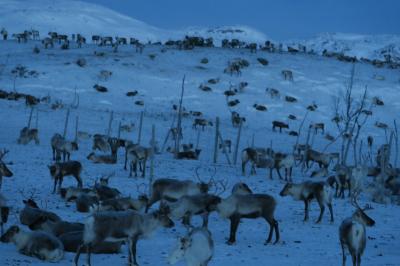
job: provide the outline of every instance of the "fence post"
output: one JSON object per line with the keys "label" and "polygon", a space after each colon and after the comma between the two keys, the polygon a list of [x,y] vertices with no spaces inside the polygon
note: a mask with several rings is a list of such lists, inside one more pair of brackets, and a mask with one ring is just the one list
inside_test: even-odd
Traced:
{"label": "fence post", "polygon": [[219,127],[219,117],[216,117],[216,121],[215,134],[214,151],[214,155],[213,162],[216,163],[217,163],[218,151],[218,143]]}
{"label": "fence post", "polygon": [[239,145],[240,140],[241,136],[242,122],[243,121],[240,121],[239,126],[238,133],[235,146],[234,155],[233,154],[234,158],[234,165],[236,165],[237,161],[237,157]]}

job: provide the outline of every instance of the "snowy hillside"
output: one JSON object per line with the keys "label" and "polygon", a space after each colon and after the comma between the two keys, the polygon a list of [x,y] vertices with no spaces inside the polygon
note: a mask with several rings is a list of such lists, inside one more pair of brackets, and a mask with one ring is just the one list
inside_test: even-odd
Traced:
{"label": "snowy hillside", "polygon": [[21,32],[32,28],[40,31],[42,37],[50,31],[54,31],[66,34],[80,33],[88,37],[95,34],[117,36],[134,37],[144,42],[151,41],[165,41],[171,39],[182,39],[185,35],[201,33],[202,36],[213,37],[218,45],[223,38],[236,38],[248,42],[254,42],[263,43],[266,39],[265,35],[251,28],[242,26],[228,27],[223,27],[212,29],[197,29],[193,28],[178,30],[169,30],[156,28],[145,23],[121,14],[102,6],[81,1],[65,0],[42,0],[38,1],[20,0],[2,0],[0,12],[0,27],[4,27],[11,33]]}
{"label": "snowy hillside", "polygon": [[394,62],[400,62],[400,36],[394,35],[362,35],[356,34],[334,33],[326,33],[310,39],[293,41],[292,43],[300,43],[306,46],[308,50],[313,50],[320,55],[325,49],[330,52],[344,53],[345,55],[352,56],[356,56],[358,59],[363,58],[385,60],[385,55],[390,55]]}

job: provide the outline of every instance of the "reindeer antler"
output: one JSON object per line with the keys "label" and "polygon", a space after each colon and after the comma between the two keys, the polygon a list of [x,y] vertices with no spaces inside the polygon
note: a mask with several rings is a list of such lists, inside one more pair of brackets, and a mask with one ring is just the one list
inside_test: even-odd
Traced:
{"label": "reindeer antler", "polygon": [[225,179],[217,181],[216,184],[219,184],[222,189],[220,190],[222,191],[218,191],[218,186],[216,186],[215,193],[218,196],[222,195],[226,190],[228,185],[228,181],[226,177]]}
{"label": "reindeer antler", "polygon": [[0,161],[2,161],[3,157],[10,151],[8,150],[4,148],[4,149],[0,151]]}

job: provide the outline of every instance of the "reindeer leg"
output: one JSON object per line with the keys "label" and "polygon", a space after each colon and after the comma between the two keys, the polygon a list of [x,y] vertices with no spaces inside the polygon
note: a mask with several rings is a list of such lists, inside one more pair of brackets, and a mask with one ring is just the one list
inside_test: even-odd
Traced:
{"label": "reindeer leg", "polygon": [[147,160],[144,160],[143,163],[142,177],[144,178],[145,177],[146,163]]}
{"label": "reindeer leg", "polygon": [[74,258],[74,262],[75,266],[78,266],[79,259],[82,249],[85,245],[86,244],[81,244],[78,248],[76,252],[76,254]]}
{"label": "reindeer leg", "polygon": [[245,167],[246,163],[244,162],[242,162],[242,175],[245,176]]}
{"label": "reindeer leg", "polygon": [[309,205],[309,202],[306,198],[306,200],[304,200],[305,208],[305,214],[304,221],[307,221],[309,218],[308,209]]}
{"label": "reindeer leg", "polygon": [[134,235],[131,239],[131,244],[130,251],[133,258],[133,264],[134,266],[138,266],[137,260],[136,257],[136,247],[138,239],[138,235]]}
{"label": "reindeer leg", "polygon": [[87,254],[87,258],[86,262],[87,266],[91,266],[91,256],[92,246],[91,248],[92,244],[90,243],[88,244],[87,244],[86,248]]}
{"label": "reindeer leg", "polygon": [[334,220],[333,213],[332,204],[330,203],[326,204],[328,205],[329,213],[330,211],[331,221],[333,224]]}
{"label": "reindeer leg", "polygon": [[274,178],[272,176],[273,172],[273,168],[269,168],[269,172],[270,174],[269,175],[271,180]]}
{"label": "reindeer leg", "polygon": [[280,171],[278,167],[275,167],[276,171],[277,172],[280,179],[283,179],[281,175]]}
{"label": "reindeer leg", "polygon": [[236,241],[236,232],[238,228],[240,221],[240,216],[236,215],[232,215],[230,218],[231,223],[230,230],[230,236],[228,241],[227,242],[228,245],[231,245],[235,243]]}
{"label": "reindeer leg", "polygon": [[325,207],[322,199],[318,199],[317,197],[317,201],[320,207],[320,213],[319,217],[316,222],[316,223],[320,223],[325,210]]}
{"label": "reindeer leg", "polygon": [[57,182],[57,180],[58,182],[57,177],[54,178],[54,183],[53,192],[52,193],[54,194],[56,190]]}
{"label": "reindeer leg", "polygon": [[342,257],[342,266],[345,266],[346,262],[345,248],[344,247],[343,243],[341,242]]}
{"label": "reindeer leg", "polygon": [[203,222],[202,227],[207,228],[208,228],[209,212],[205,212],[202,216],[203,216]]}

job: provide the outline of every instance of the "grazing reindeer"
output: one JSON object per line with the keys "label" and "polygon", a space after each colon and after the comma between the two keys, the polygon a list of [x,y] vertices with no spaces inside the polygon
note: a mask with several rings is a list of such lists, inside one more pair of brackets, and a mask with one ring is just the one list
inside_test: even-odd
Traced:
{"label": "grazing reindeer", "polygon": [[211,234],[207,229],[203,227],[204,228],[195,228],[190,231],[187,235],[179,239],[177,244],[173,251],[168,258],[168,263],[173,265],[183,258],[185,261],[187,266],[207,266],[213,255],[214,245]]}
{"label": "grazing reindeer", "polygon": [[4,156],[9,152],[8,150],[4,149],[1,151],[0,152],[0,190],[2,185],[2,180],[3,176],[8,177],[12,177],[13,175],[13,174],[3,161]]}
{"label": "grazing reindeer", "polygon": [[327,169],[332,159],[332,156],[334,156],[330,154],[326,154],[310,149],[312,148],[309,148],[305,150],[305,159],[307,168],[309,168],[309,162],[312,161],[318,163],[318,164],[321,169],[323,167]]}
{"label": "grazing reindeer", "polygon": [[65,163],[66,157],[68,161],[70,160],[70,156],[72,151],[76,151],[79,149],[78,144],[76,141],[68,141],[63,137],[59,134],[55,133],[51,139],[51,144],[53,156],[53,160],[58,161],[62,160],[61,159],[61,152],[63,155],[63,160]]}
{"label": "grazing reindeer", "polygon": [[19,226],[14,225],[9,228],[5,234],[1,236],[1,242],[7,243],[12,242],[16,245],[19,252],[23,254],[28,256],[35,257],[42,260],[52,262],[58,262],[63,258],[64,254],[64,248],[62,244],[58,238],[47,233],[43,232],[25,232],[18,227]]}
{"label": "grazing reindeer", "polygon": [[279,232],[278,223],[274,217],[274,213],[276,206],[276,200],[271,196],[267,194],[244,194],[236,193],[223,200],[217,206],[217,210],[221,217],[230,219],[231,225],[229,241],[226,243],[230,245],[236,243],[236,234],[241,218],[248,218],[252,219],[259,218],[264,218],[270,226],[270,229],[268,237],[265,242],[265,244],[271,243],[273,231],[275,231],[276,240],[275,240],[274,244],[279,241]]}
{"label": "grazing reindeer", "polygon": [[38,129],[31,129],[27,127],[25,127],[20,131],[20,135],[18,139],[17,138],[17,143],[20,144],[26,145],[27,144],[33,140],[34,140],[36,145],[37,145],[40,143],[38,135]]}
{"label": "grazing reindeer", "polygon": [[315,198],[319,204],[320,210],[320,214],[318,219],[315,223],[320,223],[322,217],[325,210],[325,205],[329,207],[331,222],[335,221],[334,220],[332,206],[332,193],[331,188],[328,183],[322,182],[316,182],[306,181],[298,184],[290,183],[286,184],[279,195],[283,197],[288,195],[292,196],[296,200],[302,200],[305,205],[305,214],[304,221],[307,221],[309,218],[308,210],[310,201]]}
{"label": "grazing reindeer", "polygon": [[310,124],[309,128],[314,129],[316,135],[317,133],[318,135],[318,130],[321,129],[323,135],[325,133],[324,128],[325,130],[325,126],[324,123],[313,123],[315,124]]}
{"label": "grazing reindeer", "polygon": [[283,122],[279,121],[273,121],[272,124],[273,125],[272,129],[274,132],[277,126],[279,129],[280,134],[282,132],[282,128],[285,128],[289,129],[289,125]]}
{"label": "grazing reindeer", "polygon": [[57,183],[58,181],[58,190],[60,190],[62,185],[63,179],[65,176],[69,176],[70,175],[74,176],[78,183],[78,187],[82,187],[82,180],[80,176],[82,171],[82,166],[80,162],[76,161],[70,161],[61,163],[59,162],[48,166],[51,175],[54,180],[54,184],[53,193],[54,194],[56,190]]}
{"label": "grazing reindeer", "polygon": [[286,80],[293,81],[293,75],[292,71],[288,70],[282,70],[281,73],[285,81]]}
{"label": "grazing reindeer", "polygon": [[[80,231],[76,231],[70,232],[63,234],[58,237],[63,244],[65,253],[66,252],[76,252],[81,245],[83,244],[84,232],[83,230]],[[119,253],[121,248],[122,242],[108,242],[104,241],[99,243],[92,249],[92,253],[97,254],[114,254]]]}
{"label": "grazing reindeer", "polygon": [[342,253],[342,265],[345,266],[346,260],[345,249],[348,249],[352,257],[353,266],[361,266],[361,257],[365,249],[367,237],[366,236],[366,226],[373,226],[376,222],[366,214],[364,210],[372,208],[368,204],[365,208],[361,209],[355,199],[352,201],[352,205],[357,208],[356,209],[352,216],[343,220],[339,228],[339,237],[341,245]]}
{"label": "grazing reindeer", "polygon": [[49,220],[53,222],[58,222],[62,220],[59,216],[52,212],[47,211],[40,209],[34,200],[30,198],[30,199],[26,200],[22,200],[25,206],[20,212],[19,217],[21,224],[29,226],[40,218],[46,216]]}
{"label": "grazing reindeer", "polygon": [[[146,213],[152,205],[158,201],[163,200],[167,200],[171,202],[177,201],[177,200],[186,195],[191,195],[206,194],[209,190],[213,183],[212,179],[207,183],[201,181],[197,183],[190,180],[178,180],[166,178],[162,178],[153,182],[151,192],[151,196],[148,203],[146,207]],[[196,173],[197,175],[197,168]]]}
{"label": "grazing reindeer", "polygon": [[110,240],[114,242],[127,241],[129,248],[128,265],[137,265],[136,250],[137,241],[141,238],[148,236],[153,232],[160,227],[172,228],[174,225],[173,221],[168,216],[168,211],[165,207],[148,214],[140,214],[134,211],[112,212],[114,211],[104,212],[98,212],[94,213],[86,220],[85,224],[83,244],[78,249],[74,261],[76,266],[78,266],[79,257],[83,247],[86,247],[87,251],[87,265],[91,266],[90,257],[92,247],[94,247],[105,240]]}
{"label": "grazing reindeer", "polygon": [[250,189],[248,185],[242,182],[237,182],[233,187],[231,192],[232,194],[243,195],[251,194],[253,193],[251,189]]}
{"label": "grazing reindeer", "polygon": [[73,223],[65,221],[61,221],[55,222],[50,220],[48,216],[43,215],[43,216],[38,217],[38,219],[29,225],[29,229],[33,231],[37,231],[39,230],[48,233],[57,237],[58,237],[63,234],[70,232],[79,231],[83,231],[84,227],[85,226],[81,223]]}
{"label": "grazing reindeer", "polygon": [[6,199],[2,196],[4,195],[0,194],[0,219],[1,235],[3,235],[4,231],[3,226],[6,222],[7,224],[10,208],[7,204]]}
{"label": "grazing reindeer", "polygon": [[109,146],[111,149],[111,154],[103,155],[98,155],[93,152],[88,155],[87,158],[89,160],[95,163],[114,164],[118,163],[117,162],[117,153],[120,143],[119,139],[115,138],[109,138],[108,140]]}

